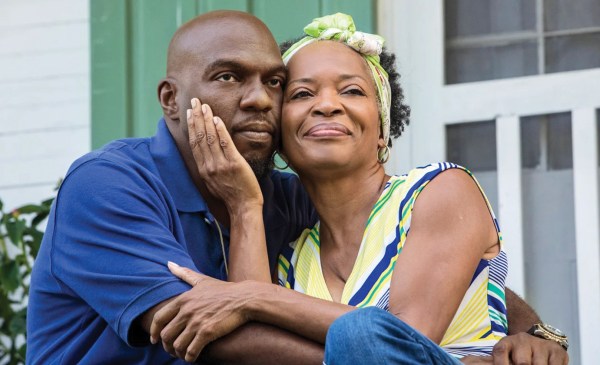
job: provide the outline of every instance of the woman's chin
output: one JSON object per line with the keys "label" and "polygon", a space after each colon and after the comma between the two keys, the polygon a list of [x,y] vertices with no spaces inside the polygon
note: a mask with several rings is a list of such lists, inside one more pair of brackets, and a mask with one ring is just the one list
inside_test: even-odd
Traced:
{"label": "woman's chin", "polygon": [[346,156],[339,154],[332,153],[330,154],[305,154],[301,156],[295,161],[290,161],[299,175],[325,175],[329,172],[340,172],[346,169],[354,168],[352,163],[354,159],[350,156]]}

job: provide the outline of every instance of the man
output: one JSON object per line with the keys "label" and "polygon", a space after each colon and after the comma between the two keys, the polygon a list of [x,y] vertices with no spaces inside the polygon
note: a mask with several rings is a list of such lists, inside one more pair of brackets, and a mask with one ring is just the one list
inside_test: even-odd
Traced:
{"label": "man", "polygon": [[[227,303],[220,281],[200,283],[192,290],[170,273],[165,264],[170,260],[221,280],[227,279],[227,248],[229,241],[229,225],[237,223],[226,205],[212,194],[198,172],[188,140],[186,113],[194,96],[209,105],[225,123],[237,148],[259,177],[264,198],[264,223],[271,266],[281,244],[295,239],[304,227],[310,226],[315,220],[307,198],[295,176],[269,172],[271,155],[279,140],[278,125],[285,72],[276,43],[266,26],[256,18],[246,13],[223,11],[205,14],[182,26],[175,34],[169,48],[166,78],[159,83],[158,94],[164,116],[154,137],[116,141],[77,160],[70,168],[58,194],[32,276],[28,321],[28,363],[129,363],[138,364],[184,363],[171,357],[160,344],[148,344],[152,315],[173,298],[189,299],[181,310],[196,315],[193,299],[200,294],[207,303],[215,302],[206,315],[236,310],[236,303]],[[321,346],[290,332],[256,323],[249,323],[231,334],[212,343],[202,355],[219,363],[321,363],[323,351]],[[506,344],[509,350],[515,341]]]}

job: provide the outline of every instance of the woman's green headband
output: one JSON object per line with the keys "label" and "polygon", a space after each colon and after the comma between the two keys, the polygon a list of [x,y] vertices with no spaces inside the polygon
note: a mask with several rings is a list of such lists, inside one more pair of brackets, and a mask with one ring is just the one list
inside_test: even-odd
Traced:
{"label": "woman's green headband", "polygon": [[379,56],[381,54],[384,41],[384,38],[378,35],[360,32],[356,30],[352,17],[346,14],[341,13],[337,13],[332,15],[316,18],[309,24],[304,29],[306,36],[291,46],[283,55],[283,60],[286,65],[294,54],[305,46],[319,40],[329,40],[341,42],[347,45],[358,52],[366,61],[371,71],[376,86],[381,120],[381,126],[383,138],[386,145],[388,144],[390,132],[390,121],[391,89],[389,83],[387,72],[381,67]]}

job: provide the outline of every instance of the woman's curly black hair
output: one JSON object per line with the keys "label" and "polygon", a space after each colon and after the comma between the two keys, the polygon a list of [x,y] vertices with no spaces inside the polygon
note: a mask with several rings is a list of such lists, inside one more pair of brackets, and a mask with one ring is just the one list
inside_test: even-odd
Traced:
{"label": "woman's curly black hair", "polygon": [[[392,147],[392,139],[398,138],[403,133],[405,126],[409,125],[410,117],[410,107],[404,103],[404,99],[403,90],[400,84],[400,75],[396,69],[396,58],[394,54],[385,48],[380,55],[380,63],[383,69],[388,73],[388,77],[391,90],[390,123],[390,139],[388,143],[388,147]],[[285,41],[280,44],[280,50],[282,55],[295,43],[304,37],[300,37],[295,39]]]}

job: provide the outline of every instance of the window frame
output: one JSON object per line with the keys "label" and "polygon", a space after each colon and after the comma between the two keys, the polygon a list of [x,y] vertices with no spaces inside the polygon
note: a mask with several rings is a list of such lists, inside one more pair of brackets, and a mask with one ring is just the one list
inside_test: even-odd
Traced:
{"label": "window frame", "polygon": [[[444,53],[447,58],[448,52],[473,48],[492,47],[506,45],[523,44],[527,42],[535,41],[537,45],[537,75],[549,74],[546,71],[546,41],[550,38],[567,36],[600,34],[600,26],[548,31],[544,29],[545,25],[544,14],[544,0],[535,0],[535,13],[536,17],[535,24],[535,30],[487,34],[466,36],[461,36],[444,39]],[[468,83],[473,81],[465,81],[449,83],[447,75],[445,75],[445,84],[450,85]],[[499,80],[499,78],[494,79],[482,79],[473,82],[491,80]],[[446,64],[444,68],[447,73],[448,69]],[[527,75],[517,76],[522,77]]]}

